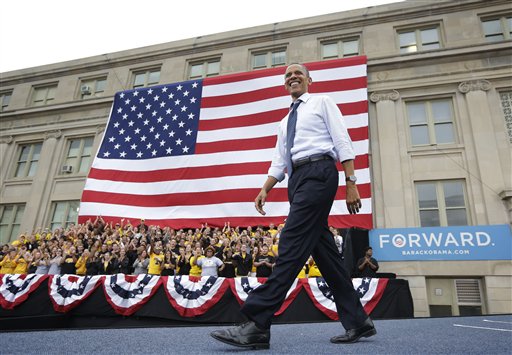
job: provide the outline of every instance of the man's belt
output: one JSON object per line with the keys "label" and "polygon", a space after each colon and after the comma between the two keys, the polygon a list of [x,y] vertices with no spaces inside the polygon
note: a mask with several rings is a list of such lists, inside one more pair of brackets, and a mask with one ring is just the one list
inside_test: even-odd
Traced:
{"label": "man's belt", "polygon": [[293,162],[293,168],[294,170],[302,166],[316,161],[327,160],[333,160],[333,159],[330,155],[324,154],[317,154],[302,158],[301,158]]}

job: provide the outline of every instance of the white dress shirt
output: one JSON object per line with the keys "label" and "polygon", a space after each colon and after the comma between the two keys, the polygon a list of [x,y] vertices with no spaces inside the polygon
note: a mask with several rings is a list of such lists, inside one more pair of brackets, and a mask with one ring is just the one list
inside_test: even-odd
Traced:
{"label": "white dress shirt", "polygon": [[[327,154],[341,162],[346,160],[350,160],[355,158],[352,142],[345,125],[343,117],[340,111],[332,99],[325,95],[312,95],[305,93],[299,98],[302,102],[297,109],[297,121],[294,142],[291,152],[292,162],[309,156],[319,154]],[[284,180],[286,165],[286,142],[288,114],[281,121],[278,130],[276,147],[268,173],[268,175],[273,177],[280,181]]]}

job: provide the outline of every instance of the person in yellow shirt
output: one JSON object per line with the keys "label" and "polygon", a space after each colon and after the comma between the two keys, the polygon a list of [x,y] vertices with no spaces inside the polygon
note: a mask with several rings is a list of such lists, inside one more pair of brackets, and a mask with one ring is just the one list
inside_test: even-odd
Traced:
{"label": "person in yellow shirt", "polygon": [[322,276],[313,258],[311,257],[310,256],[309,263],[309,272],[308,277],[312,278],[313,277],[322,277]]}
{"label": "person in yellow shirt", "polygon": [[16,274],[27,274],[28,268],[32,260],[32,258],[30,252],[24,252],[26,253],[21,252],[15,259],[16,263],[16,268],[15,268],[13,273]]}
{"label": "person in yellow shirt", "polygon": [[16,250],[16,249],[11,248],[6,256],[0,262],[0,274],[13,274],[17,264],[15,260],[17,255]]}
{"label": "person in yellow shirt", "polygon": [[307,278],[307,265],[305,264],[297,276],[297,278],[301,279],[302,278]]}
{"label": "person in yellow shirt", "polygon": [[78,259],[75,265],[76,269],[76,274],[81,276],[85,276],[87,271],[86,266],[88,258],[89,260],[90,253],[88,249],[85,249],[82,254]]}
{"label": "person in yellow shirt", "polygon": [[197,277],[201,277],[202,269],[201,267],[197,265],[197,260],[204,258],[204,256],[202,253],[202,249],[198,246],[194,251],[193,255],[190,259],[190,263],[191,267],[189,275]]}
{"label": "person in yellow shirt", "polygon": [[155,244],[152,240],[150,248],[150,258],[148,269],[148,274],[155,275],[160,275],[163,268],[164,262],[165,257],[162,251],[161,242],[156,242]]}

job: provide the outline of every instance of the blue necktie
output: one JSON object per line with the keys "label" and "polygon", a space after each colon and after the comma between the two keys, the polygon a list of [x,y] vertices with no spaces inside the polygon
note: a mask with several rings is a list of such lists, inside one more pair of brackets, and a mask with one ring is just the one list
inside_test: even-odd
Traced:
{"label": "blue necktie", "polygon": [[288,176],[290,178],[292,174],[293,170],[293,165],[291,157],[291,149],[293,145],[295,135],[295,131],[297,119],[297,109],[302,101],[297,99],[291,106],[291,110],[288,117],[287,128],[286,154],[286,160]]}

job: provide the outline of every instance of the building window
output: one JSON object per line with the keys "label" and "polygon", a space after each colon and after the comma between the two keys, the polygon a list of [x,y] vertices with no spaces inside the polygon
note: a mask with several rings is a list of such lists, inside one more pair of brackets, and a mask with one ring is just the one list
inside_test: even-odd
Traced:
{"label": "building window", "polygon": [[415,183],[419,210],[420,221],[421,227],[442,226],[452,226],[467,225],[468,223],[464,185],[463,181],[457,180],[445,180],[447,181],[427,182],[419,182]]}
{"label": "building window", "polygon": [[502,109],[503,110],[506,129],[508,133],[510,143],[512,143],[512,91],[508,91],[506,92],[501,92],[500,94],[500,98]]}
{"label": "building window", "polygon": [[50,223],[51,227],[51,230],[55,230],[57,228],[67,228],[69,225],[77,223],[79,207],[80,200],[72,200],[70,201],[61,201],[53,203],[53,209],[52,218]]}
{"label": "building window", "polygon": [[8,107],[11,99],[12,93],[13,92],[4,92],[0,93],[0,112],[6,111]]}
{"label": "building window", "polygon": [[440,99],[438,100],[420,101],[408,102],[406,105],[410,129],[411,143],[413,146],[445,144],[454,143],[455,139],[452,99]]}
{"label": "building window", "polygon": [[36,172],[41,153],[42,143],[33,143],[31,144],[21,145],[20,148],[19,158],[18,159],[14,176],[22,178],[27,177],[33,177]]}
{"label": "building window", "polygon": [[50,104],[54,102],[57,86],[58,85],[55,84],[51,85],[43,86],[39,87],[35,87],[33,92],[32,99],[32,105],[35,106],[41,106]]}
{"label": "building window", "polygon": [[500,41],[512,38],[512,16],[507,16],[502,16],[504,17],[482,20],[482,23],[484,35],[487,42],[491,42]]}
{"label": "building window", "polygon": [[439,31],[439,27],[432,27],[419,29],[402,31],[398,32],[398,36],[399,42],[400,53],[407,53],[441,48],[440,38]]}
{"label": "building window", "polygon": [[254,69],[267,68],[284,65],[286,64],[286,52],[283,48],[278,50],[269,51],[261,52],[257,52],[252,54],[252,68]]}
{"label": "building window", "polygon": [[218,75],[220,72],[220,59],[212,59],[207,61],[201,62],[195,62],[190,64],[190,69],[189,79],[203,78],[206,77]]}
{"label": "building window", "polygon": [[350,39],[344,39],[336,41],[330,41],[322,43],[322,59],[330,59],[346,57],[359,55],[360,52],[359,47],[359,38],[352,38]]}
{"label": "building window", "polygon": [[92,159],[92,155],[93,137],[87,137],[74,139],[69,140],[66,158],[61,170],[61,174],[74,173],[80,174],[83,173],[87,173],[91,163]]}
{"label": "building window", "polygon": [[82,99],[90,98],[95,97],[101,97],[103,94],[106,86],[106,82],[107,78],[105,77],[100,77],[102,78],[88,79],[81,80],[80,87],[80,95]]}
{"label": "building window", "polygon": [[25,204],[14,204],[12,205],[0,205],[0,244],[2,245],[10,242],[18,237],[18,235],[25,207]]}
{"label": "building window", "polygon": [[158,84],[160,79],[160,70],[158,69],[152,69],[150,70],[134,72],[134,81],[133,88],[144,87],[146,87]]}

